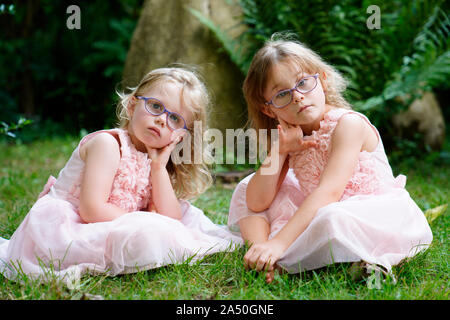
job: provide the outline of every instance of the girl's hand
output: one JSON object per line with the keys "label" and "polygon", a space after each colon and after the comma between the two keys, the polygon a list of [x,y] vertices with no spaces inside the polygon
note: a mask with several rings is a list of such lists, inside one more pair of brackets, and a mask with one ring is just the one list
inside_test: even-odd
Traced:
{"label": "girl's hand", "polygon": [[181,142],[183,135],[184,137],[185,131],[183,130],[176,130],[172,132],[171,138],[171,142],[166,146],[162,148],[158,149],[147,147],[147,152],[149,156],[152,161],[151,165],[152,169],[161,168],[165,168],[170,158],[171,154],[175,147],[177,143]]}
{"label": "girl's hand", "polygon": [[273,271],[275,263],[279,260],[287,248],[280,240],[272,239],[265,242],[253,244],[247,252],[244,257],[244,265],[246,269],[254,269],[258,271]]}
{"label": "girl's hand", "polygon": [[280,154],[290,153],[291,152],[300,151],[308,148],[317,146],[317,143],[314,141],[307,141],[303,140],[303,132],[300,125],[291,125],[286,122],[282,119],[278,117],[279,125],[277,126],[279,137],[279,150]]}

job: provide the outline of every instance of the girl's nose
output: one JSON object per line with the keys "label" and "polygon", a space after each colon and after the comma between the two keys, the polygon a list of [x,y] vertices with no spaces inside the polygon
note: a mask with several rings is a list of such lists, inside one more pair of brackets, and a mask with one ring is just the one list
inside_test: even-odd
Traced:
{"label": "girl's nose", "polygon": [[164,113],[160,114],[162,115],[156,116],[155,123],[159,124],[161,127],[165,127],[164,126],[166,122],[166,114]]}
{"label": "girl's nose", "polygon": [[304,99],[304,94],[303,94],[296,90],[293,90],[293,97],[294,101],[300,101]]}

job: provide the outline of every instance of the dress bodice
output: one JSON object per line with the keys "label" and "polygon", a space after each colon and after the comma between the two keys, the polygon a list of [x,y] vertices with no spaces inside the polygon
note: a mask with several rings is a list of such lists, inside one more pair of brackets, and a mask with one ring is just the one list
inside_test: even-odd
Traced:
{"label": "dress bodice", "polygon": [[69,201],[78,209],[81,186],[85,163],[80,156],[79,150],[82,145],[99,133],[104,132],[110,133],[117,138],[120,144],[121,159],[113,183],[108,202],[114,204],[128,212],[137,211],[147,208],[151,196],[150,165],[151,161],[146,153],[138,151],[133,144],[127,131],[123,129],[113,129],[94,132],[84,137],[72,154],[65,166],[60,172],[58,177],[50,189],[50,195],[59,198]]}
{"label": "dress bodice", "polygon": [[313,140],[317,142],[317,147],[295,152],[289,154],[289,167],[293,169],[301,190],[305,195],[309,195],[318,185],[320,180],[321,175],[328,161],[331,147],[331,140],[332,134],[340,118],[345,114],[352,113],[359,115],[371,126],[376,133],[378,138],[378,145],[372,152],[362,151],[360,152],[357,164],[351,177],[346,186],[341,201],[351,196],[362,194],[378,194],[391,187],[404,187],[406,181],[406,177],[401,175],[396,178],[393,177],[392,170],[388,162],[380,136],[376,129],[365,116],[360,113],[346,109],[332,109],[324,115],[324,119],[320,123],[319,130],[313,131],[311,135],[304,138],[306,140]]}

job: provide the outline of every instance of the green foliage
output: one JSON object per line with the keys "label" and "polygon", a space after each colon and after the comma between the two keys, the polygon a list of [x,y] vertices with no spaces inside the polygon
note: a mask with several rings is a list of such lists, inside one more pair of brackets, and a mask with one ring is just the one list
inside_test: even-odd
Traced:
{"label": "green foliage", "polygon": [[402,65],[398,70],[391,75],[392,79],[387,83],[380,95],[375,96],[359,103],[354,104],[356,108],[362,111],[370,110],[382,104],[386,101],[399,97],[403,97],[407,96],[406,104],[411,103],[414,99],[419,97],[425,91],[430,91],[435,87],[443,86],[448,87],[448,80],[450,72],[450,20],[448,15],[437,7],[413,41],[412,45],[413,49],[413,53],[409,56],[404,56]]}
{"label": "green foliage", "polygon": [[238,40],[232,39],[227,36],[219,27],[215,25],[212,21],[205,17],[198,11],[189,7],[185,8],[192,13],[199,21],[208,27],[214,34],[219,40],[222,44],[226,52],[229,56],[233,63],[234,63],[242,69],[242,67],[247,62],[243,60],[244,56],[243,54],[239,52],[240,49]]}
{"label": "green foliage", "polygon": [[[34,125],[28,127],[17,135],[23,140],[32,139],[47,134],[76,133],[84,127],[89,131],[111,126],[115,121],[115,108],[114,93],[116,84],[121,81],[121,75],[133,30],[138,20],[143,0],[111,1],[107,2],[99,0],[87,2],[65,0],[61,1],[44,0],[40,1],[14,1],[0,0],[0,96],[0,119],[7,123],[15,122],[23,115],[34,120]],[[81,13],[81,29],[68,30],[66,23],[71,14],[65,11],[72,4],[78,5]]]}
{"label": "green foliage", "polygon": [[18,122],[13,124],[8,124],[0,120],[0,124],[3,126],[0,129],[0,135],[4,135],[12,138],[16,138],[16,134],[13,132],[20,129],[32,123],[32,121],[28,119],[23,118],[19,118]]}
{"label": "green foliage", "polygon": [[[247,0],[237,0],[243,11],[242,20],[247,28],[238,38],[232,39],[227,36],[226,30],[222,30],[204,17],[197,16],[217,37],[223,44],[231,58],[245,74],[255,52],[276,32],[290,32],[295,39],[304,43],[337,68],[349,81],[346,97],[356,110],[366,113],[381,131],[391,134],[391,121],[392,115],[407,107],[413,99],[419,97],[425,91],[436,89],[448,89],[450,65],[450,20],[448,10],[448,4],[441,0],[414,0],[410,1],[392,0],[388,1],[374,0],[346,0],[338,1],[320,0],[316,1],[296,0],[275,0],[269,1]],[[373,13],[367,13],[367,8],[372,5],[380,7],[381,29],[368,29],[367,21]]]}

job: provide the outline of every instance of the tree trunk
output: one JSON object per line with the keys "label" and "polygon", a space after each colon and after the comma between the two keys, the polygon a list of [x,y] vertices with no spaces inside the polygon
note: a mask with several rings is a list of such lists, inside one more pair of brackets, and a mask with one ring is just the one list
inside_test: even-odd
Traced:
{"label": "tree trunk", "polygon": [[235,66],[224,52],[220,52],[221,46],[212,33],[193,16],[186,8],[190,7],[200,12],[225,31],[238,25],[241,12],[238,5],[229,5],[227,1],[207,0],[188,0],[184,1],[166,0],[147,0],[144,4],[139,21],[133,35],[124,70],[123,79],[124,87],[135,86],[144,74],[155,68],[165,67],[173,63],[183,63],[197,66],[206,83],[213,97],[213,108],[210,113],[210,119],[209,126],[223,131],[227,128],[238,128],[243,126],[247,119],[247,111],[241,88],[244,77],[236,65]]}

